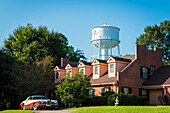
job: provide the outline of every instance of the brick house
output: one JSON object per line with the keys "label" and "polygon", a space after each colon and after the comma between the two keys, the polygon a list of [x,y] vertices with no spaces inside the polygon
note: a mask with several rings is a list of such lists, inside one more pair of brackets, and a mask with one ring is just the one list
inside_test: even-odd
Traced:
{"label": "brick house", "polygon": [[90,83],[91,81],[91,87],[89,87],[90,91],[89,92],[89,96],[99,96],[103,95],[106,91],[113,91],[116,93],[120,93],[120,92],[128,94],[132,94],[138,96],[148,96],[149,98],[149,103],[152,104],[160,104],[157,99],[157,96],[163,94],[168,96],[169,103],[170,105],[170,66],[163,66],[162,63],[162,50],[157,48],[153,50],[148,50],[144,48],[144,47],[140,45],[136,45],[135,48],[135,55],[132,55],[120,57],[115,57],[111,56],[107,59],[105,60],[95,59],[94,61],[90,62],[82,61],[78,64],[71,62],[67,59],[66,60],[62,59],[61,62],[61,66],[56,66],[55,70],[54,68],[55,74],[55,81],[57,84],[57,81],[62,79],[60,78],[64,76],[64,73],[71,72],[71,76],[75,74],[77,72],[81,70],[82,70],[84,74],[91,78]]}

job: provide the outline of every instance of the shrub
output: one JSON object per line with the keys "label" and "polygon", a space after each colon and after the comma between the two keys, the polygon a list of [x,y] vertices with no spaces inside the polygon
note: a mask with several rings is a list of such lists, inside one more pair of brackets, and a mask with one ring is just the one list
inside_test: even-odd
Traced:
{"label": "shrub", "polygon": [[148,104],[148,97],[144,96],[140,96],[138,97],[139,103],[139,105],[144,105]]}
{"label": "shrub", "polygon": [[158,96],[158,100],[162,105],[166,105],[167,103],[167,96],[165,95],[160,95]]}
{"label": "shrub", "polygon": [[85,96],[82,103],[83,106],[90,106],[94,104],[92,104],[92,100],[89,96]]}
{"label": "shrub", "polygon": [[104,95],[107,99],[108,97],[109,96],[113,94],[115,94],[115,92],[113,91],[107,91]]}
{"label": "shrub", "polygon": [[105,102],[105,97],[103,96],[96,96],[91,99],[93,105],[98,106],[100,106],[105,105],[106,101]]}
{"label": "shrub", "polygon": [[124,105],[138,105],[139,104],[139,100],[138,100],[137,96],[130,94],[127,95],[126,93],[124,96]]}
{"label": "shrub", "polygon": [[108,104],[113,105],[114,105],[116,97],[118,96],[119,104],[122,105],[137,105],[139,102],[138,98],[137,97],[137,96],[129,94],[125,94],[121,93],[119,94],[113,94],[108,97]]}

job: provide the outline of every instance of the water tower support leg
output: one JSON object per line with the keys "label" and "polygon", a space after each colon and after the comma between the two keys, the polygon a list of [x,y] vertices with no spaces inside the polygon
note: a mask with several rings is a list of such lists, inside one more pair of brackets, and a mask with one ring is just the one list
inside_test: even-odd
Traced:
{"label": "water tower support leg", "polygon": [[118,54],[120,57],[120,52],[119,43],[118,44]]}
{"label": "water tower support leg", "polygon": [[112,56],[112,40],[110,40],[110,56]]}
{"label": "water tower support leg", "polygon": [[93,59],[92,60],[93,57],[93,43],[92,41],[91,50],[91,62]]}
{"label": "water tower support leg", "polygon": [[101,40],[99,40],[99,57],[98,57],[100,60],[101,52]]}

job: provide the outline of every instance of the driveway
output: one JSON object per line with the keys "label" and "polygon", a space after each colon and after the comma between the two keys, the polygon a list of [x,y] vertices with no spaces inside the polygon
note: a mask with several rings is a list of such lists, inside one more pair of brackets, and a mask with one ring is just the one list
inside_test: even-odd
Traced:
{"label": "driveway", "polygon": [[34,113],[70,113],[74,111],[78,111],[76,110],[36,110],[36,112]]}

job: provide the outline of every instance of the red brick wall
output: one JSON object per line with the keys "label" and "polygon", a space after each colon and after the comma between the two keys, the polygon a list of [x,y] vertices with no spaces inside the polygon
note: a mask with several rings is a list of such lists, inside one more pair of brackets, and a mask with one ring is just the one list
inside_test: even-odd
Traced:
{"label": "red brick wall", "polygon": [[93,73],[93,66],[87,66],[86,64],[85,69],[85,75],[89,76],[90,75]]}
{"label": "red brick wall", "polygon": [[108,69],[108,64],[100,63],[99,66],[100,64],[99,68],[100,66],[99,73],[100,75],[98,76],[102,76]]}
{"label": "red brick wall", "polygon": [[92,87],[94,86],[89,87],[90,90],[91,88],[96,90],[95,91],[94,95],[97,96],[101,96],[102,92],[101,91],[102,88],[107,87],[111,87],[111,91],[114,91],[115,93],[116,87],[117,86],[109,85],[107,86],[100,86],[96,87],[98,86]]}
{"label": "red brick wall", "polygon": [[161,49],[157,49],[156,51],[152,50],[148,50],[144,48],[144,47],[140,45],[136,45],[136,54],[135,58],[137,58],[137,59],[130,63],[127,68],[126,68],[122,71],[120,72],[119,79],[119,87],[131,87],[132,89],[132,94],[139,96],[139,88],[142,88],[142,85],[145,80],[146,79],[141,79],[140,76],[140,67],[143,66],[150,67],[150,65],[155,65],[155,67],[156,69],[161,66],[162,62],[162,53]]}
{"label": "red brick wall", "polygon": [[74,76],[78,71],[78,67],[72,67],[72,76]]}

